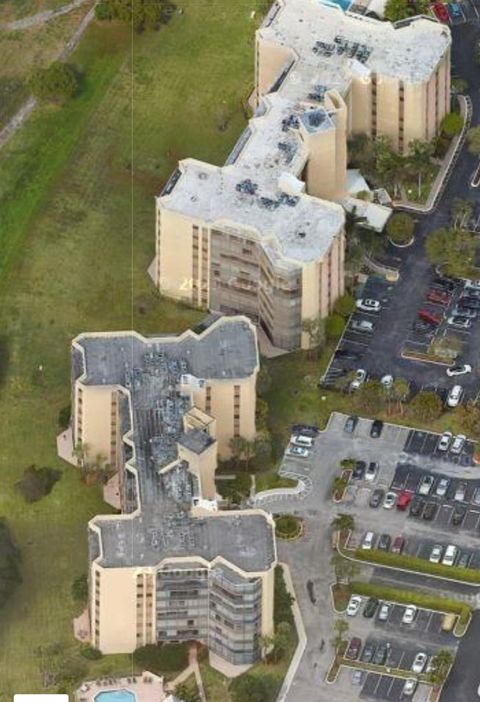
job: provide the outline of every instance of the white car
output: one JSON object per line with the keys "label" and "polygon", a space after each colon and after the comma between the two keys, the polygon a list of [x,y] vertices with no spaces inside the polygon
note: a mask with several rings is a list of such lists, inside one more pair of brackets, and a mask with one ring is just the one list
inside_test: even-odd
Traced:
{"label": "white car", "polygon": [[462,451],[467,438],[465,435],[459,434],[460,435],[456,435],[450,448],[450,452],[453,454],[460,454]]}
{"label": "white car", "polygon": [[425,475],[422,479],[418,488],[418,494],[425,496],[429,495],[434,483],[434,476],[430,475]]}
{"label": "white car", "polygon": [[383,602],[380,607],[379,609],[378,618],[379,621],[387,621],[391,610],[392,609],[392,605],[391,603]]}
{"label": "white car", "polygon": [[380,381],[382,386],[387,389],[388,389],[392,388],[394,380],[393,376],[389,374],[387,374],[382,377]]}
{"label": "white car", "polygon": [[362,602],[362,598],[357,595],[352,595],[347,606],[346,613],[349,616],[355,616],[359,612]]}
{"label": "white car", "polygon": [[405,609],[402,619],[402,623],[407,624],[411,624],[415,620],[417,613],[417,607],[412,605],[408,605]]}
{"label": "white car", "polygon": [[350,384],[350,389],[355,390],[359,388],[365,381],[367,378],[367,374],[366,370],[362,369],[357,369],[356,373],[354,378]]}
{"label": "white car", "polygon": [[437,447],[438,450],[443,452],[448,451],[453,435],[451,432],[447,431],[442,434],[442,435],[439,440]]}
{"label": "white car", "polygon": [[396,503],[397,498],[397,494],[393,492],[389,491],[390,492],[387,492],[384,499],[383,506],[386,509],[393,509]]}
{"label": "white car", "polygon": [[447,324],[454,327],[461,329],[468,329],[472,326],[471,320],[462,315],[463,316],[452,316],[447,318]]}
{"label": "white car", "polygon": [[458,549],[456,546],[449,544],[446,548],[445,553],[442,560],[442,564],[448,566],[453,566],[455,562],[458,553]]}
{"label": "white car", "polygon": [[461,365],[457,365],[447,368],[446,373],[449,377],[464,375],[472,372],[472,366],[468,364],[463,364]]}
{"label": "white car", "polygon": [[379,301],[372,299],[358,299],[356,302],[357,309],[368,312],[378,312],[382,309]]}
{"label": "white car", "polygon": [[309,450],[301,446],[289,445],[286,451],[287,456],[306,458],[309,456]]}
{"label": "white car", "polygon": [[461,385],[454,385],[451,389],[448,395],[447,400],[447,406],[451,408],[457,407],[461,400],[463,393],[463,389]]}
{"label": "white car", "polygon": [[373,547],[374,536],[375,536],[374,532],[370,531],[366,533],[362,543],[362,549],[365,550],[371,550]]}
{"label": "white car", "polygon": [[301,435],[292,435],[290,441],[292,445],[305,448],[311,448],[313,445],[313,438]]}
{"label": "white car", "polygon": [[456,501],[464,501],[465,499],[466,494],[467,484],[463,482],[460,482],[457,487],[455,492],[454,499]]}
{"label": "white car", "polygon": [[402,692],[402,696],[407,697],[412,697],[417,687],[417,680],[412,678],[410,678],[405,681]]}
{"label": "white car", "polygon": [[427,654],[423,652],[418,652],[416,655],[411,667],[411,669],[414,673],[421,674],[427,662],[428,658]]}
{"label": "white car", "polygon": [[435,492],[436,495],[440,497],[444,497],[446,495],[448,488],[450,484],[450,479],[446,478],[441,478],[438,483]]}
{"label": "white car", "polygon": [[475,290],[480,291],[480,281],[475,281],[466,279],[465,284],[464,283],[464,288],[468,290]]}
{"label": "white car", "polygon": [[442,556],[443,552],[443,548],[441,545],[437,544],[433,546],[433,547],[429,557],[429,561],[436,564],[440,563]]}
{"label": "white car", "polygon": [[375,462],[370,462],[367,466],[366,470],[365,471],[365,480],[369,482],[373,482],[375,479],[377,475],[378,469],[378,464]]}

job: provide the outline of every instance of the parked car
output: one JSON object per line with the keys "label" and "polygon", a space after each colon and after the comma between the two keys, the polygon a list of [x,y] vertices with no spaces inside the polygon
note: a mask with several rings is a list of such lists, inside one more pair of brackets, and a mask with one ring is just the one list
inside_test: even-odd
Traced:
{"label": "parked car", "polygon": [[363,685],[366,674],[364,670],[358,669],[353,669],[351,672],[350,678],[352,685]]}
{"label": "parked car", "polygon": [[448,394],[447,399],[447,406],[451,408],[457,407],[460,403],[463,395],[463,389],[461,385],[456,385],[451,388]]}
{"label": "parked car", "polygon": [[397,536],[394,540],[391,548],[391,552],[393,553],[400,554],[403,552],[405,545],[405,538],[401,536]]}
{"label": "parked car", "polygon": [[394,381],[394,377],[390,374],[383,375],[380,381],[381,385],[386,389],[391,389],[393,386]]}
{"label": "parked car", "polygon": [[337,349],[335,353],[335,357],[340,359],[351,360],[357,360],[360,358],[360,354],[356,352],[349,349]]}
{"label": "parked car", "polygon": [[354,331],[362,332],[367,333],[373,333],[375,326],[371,321],[367,320],[363,320],[353,319],[350,323],[350,329]]}
{"label": "parked car", "polygon": [[378,621],[387,621],[389,616],[392,609],[392,604],[390,603],[384,602],[382,603],[381,603],[377,617]]}
{"label": "parked car", "polygon": [[373,548],[375,535],[374,532],[370,531],[366,533],[362,543],[362,549],[365,550],[370,550]]}
{"label": "parked car", "polygon": [[473,494],[472,501],[474,505],[480,506],[480,487],[478,488],[476,488]]}
{"label": "parked car", "polygon": [[377,648],[373,657],[373,663],[376,665],[385,665],[388,657],[391,646],[391,644],[387,642],[388,643],[380,643]]}
{"label": "parked car", "polygon": [[471,319],[464,316],[451,316],[447,318],[447,324],[454,327],[462,329],[470,329],[471,325]]}
{"label": "parked car", "polygon": [[448,3],[448,10],[449,14],[453,21],[454,20],[459,20],[464,19],[464,16],[461,9],[460,5],[457,3]]}
{"label": "parked car", "polygon": [[444,477],[439,480],[435,492],[436,495],[440,497],[444,497],[446,495],[448,488],[450,484],[450,479]]}
{"label": "parked car", "polygon": [[427,295],[427,301],[438,304],[446,305],[450,304],[451,300],[451,296],[446,292],[442,292],[435,290],[430,290]]}
{"label": "parked car", "polygon": [[446,374],[450,377],[464,375],[472,372],[472,366],[468,364],[463,364],[461,365],[455,365],[448,368],[447,367]]}
{"label": "parked car", "polygon": [[364,618],[372,618],[377,610],[379,604],[379,600],[375,597],[370,597],[367,602],[364,608],[363,613]]}
{"label": "parked car", "polygon": [[440,563],[443,553],[443,549],[442,545],[436,544],[432,547],[432,549],[429,557],[429,561],[436,564]]}
{"label": "parked car", "polygon": [[381,309],[381,305],[379,301],[369,298],[365,298],[356,300],[356,308],[363,311],[369,312],[373,312],[378,313]]}
{"label": "parked car", "polygon": [[468,552],[462,552],[457,562],[457,567],[462,568],[467,568],[469,567],[472,560],[472,554]]}
{"label": "parked car", "polygon": [[365,472],[365,480],[369,482],[373,482],[375,479],[377,475],[378,471],[378,463],[374,462],[369,462]]}
{"label": "parked car", "polygon": [[[446,276],[437,273],[433,280],[433,284],[451,292],[454,292],[457,286],[455,280]],[[445,9],[443,5],[441,7]]]}
{"label": "parked car", "polygon": [[353,415],[348,417],[345,423],[344,427],[344,431],[347,433],[353,433],[358,423],[358,416]]}
{"label": "parked car", "polygon": [[425,309],[421,309],[418,313],[418,317],[422,320],[434,325],[438,326],[442,321],[442,317],[438,314],[433,313]]}
{"label": "parked car", "polygon": [[352,479],[355,480],[363,480],[365,473],[366,467],[366,463],[363,461],[358,460],[355,463],[352,474]]}
{"label": "parked car", "polygon": [[369,663],[373,660],[376,650],[376,645],[370,642],[367,642],[364,647],[360,659],[362,662]]}
{"label": "parked car", "polygon": [[402,617],[402,623],[407,624],[412,624],[414,621],[417,615],[417,607],[413,605],[408,605],[406,607]]}
{"label": "parked car", "polygon": [[354,378],[350,384],[350,388],[351,390],[355,390],[359,388],[365,381],[367,378],[367,374],[366,370],[362,369],[358,369],[355,373],[355,377]]}
{"label": "parked car", "polygon": [[357,637],[353,637],[350,642],[345,654],[345,658],[352,660],[356,660],[358,657],[361,649],[362,643],[361,639]]}
{"label": "parked car", "polygon": [[395,492],[391,491],[387,492],[384,499],[383,506],[386,509],[392,509],[395,505],[397,500],[397,496]]}
{"label": "parked car", "polygon": [[457,504],[454,508],[451,519],[451,524],[454,526],[460,526],[463,521],[465,517],[466,511],[466,507],[462,505]]}
{"label": "parked car", "polygon": [[432,8],[434,13],[439,21],[443,23],[449,23],[449,14],[444,4],[439,2],[433,4]]}
{"label": "parked car", "polygon": [[292,435],[290,442],[295,446],[306,448],[311,448],[314,442],[313,438],[299,434],[300,435]]}
{"label": "parked car", "polygon": [[319,429],[317,425],[301,424],[293,424],[292,427],[292,434],[301,434],[305,436],[310,437],[313,439],[317,437],[319,433]]}
{"label": "parked car", "polygon": [[438,450],[444,452],[448,451],[453,435],[450,431],[445,431],[441,436],[438,442],[437,447]]}
{"label": "parked car", "polygon": [[480,299],[473,297],[461,297],[458,302],[460,309],[464,308],[474,310],[480,310]]}
{"label": "parked car", "polygon": [[408,507],[409,506],[412,499],[412,494],[408,492],[404,491],[403,490],[398,497],[396,505],[398,511],[405,511]]}
{"label": "parked car", "polygon": [[424,669],[427,662],[428,658],[427,654],[423,652],[418,652],[416,655],[411,667],[412,671],[418,674],[422,673],[423,669]]}
{"label": "parked car", "polygon": [[467,438],[465,435],[461,434],[455,436],[452,444],[450,448],[450,452],[453,454],[460,454],[462,451]]}
{"label": "parked car", "polygon": [[434,484],[434,476],[429,474],[423,476],[418,487],[418,494],[424,496],[428,496]]}
{"label": "parked car", "polygon": [[442,564],[448,566],[453,566],[455,562],[458,552],[458,548],[454,545],[451,544],[446,547],[444,555],[442,559]]}
{"label": "parked car", "polygon": [[463,482],[460,482],[457,486],[455,493],[454,498],[457,501],[464,501],[465,499],[467,487],[467,483]]}
{"label": "parked car", "polygon": [[380,420],[374,420],[372,423],[370,431],[370,436],[373,438],[379,438],[382,432],[383,428],[383,422]]}
{"label": "parked car", "polygon": [[286,454],[293,457],[297,457],[306,458],[309,456],[309,450],[300,446],[295,446],[289,445],[286,451]]}
{"label": "parked car", "polygon": [[362,602],[362,597],[356,595],[352,595],[347,606],[346,613],[349,616],[355,616],[360,609]]}
{"label": "parked car", "polygon": [[437,325],[433,325],[423,321],[418,320],[413,323],[412,327],[414,331],[421,333],[428,336],[433,336],[435,332]]}
{"label": "parked car", "polygon": [[378,550],[387,551],[390,549],[391,542],[391,538],[389,534],[383,533],[380,537],[377,546]]}
{"label": "parked car", "polygon": [[369,506],[372,508],[378,508],[382,502],[383,498],[384,498],[385,492],[382,488],[378,488],[373,491],[369,501]]}
{"label": "parked car", "polygon": [[[416,690],[418,683],[416,679],[410,678],[405,681],[403,686],[402,693],[402,697],[412,697]],[[443,5],[440,6],[443,7]],[[444,21],[446,20],[441,20]]]}
{"label": "parked car", "polygon": [[477,311],[461,306],[457,306],[452,309],[451,313],[453,317],[459,317],[466,318],[471,320],[476,319],[477,315]]}
{"label": "parked car", "polygon": [[423,511],[425,505],[425,501],[419,497],[416,496],[412,501],[410,507],[409,514],[414,517],[420,516]]}
{"label": "parked car", "polygon": [[425,507],[422,516],[424,520],[432,520],[435,516],[437,512],[438,508],[438,504],[437,503],[432,501],[433,502],[428,502]]}
{"label": "parked car", "polygon": [[467,279],[464,284],[464,289],[469,290],[473,290],[480,291],[480,281],[475,281]]}

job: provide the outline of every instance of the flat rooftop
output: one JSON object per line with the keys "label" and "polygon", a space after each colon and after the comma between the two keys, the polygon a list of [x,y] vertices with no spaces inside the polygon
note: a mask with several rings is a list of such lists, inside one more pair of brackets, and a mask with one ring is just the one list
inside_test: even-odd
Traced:
{"label": "flat rooftop", "polygon": [[340,7],[324,5],[318,0],[278,0],[258,32],[260,37],[291,49],[295,63],[279,90],[283,96],[294,100],[303,99],[313,82],[318,82],[329,88],[337,88],[343,95],[349,86],[351,74],[365,69],[386,77],[396,78],[415,84],[428,80],[451,43],[451,36],[448,27],[428,18],[420,17],[394,24],[347,12],[343,12]]}

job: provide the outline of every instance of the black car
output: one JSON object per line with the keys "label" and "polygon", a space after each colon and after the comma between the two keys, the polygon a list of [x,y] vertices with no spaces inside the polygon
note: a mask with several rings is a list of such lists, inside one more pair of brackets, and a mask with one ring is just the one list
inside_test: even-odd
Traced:
{"label": "black car", "polygon": [[370,431],[370,436],[373,438],[379,438],[382,432],[383,428],[383,422],[380,420],[374,420],[372,423]]}
{"label": "black car", "polygon": [[436,276],[433,280],[433,284],[442,288],[447,291],[452,292],[455,290],[456,286],[455,282],[452,279],[440,276]]}
{"label": "black car", "polygon": [[363,480],[363,479],[365,475],[366,467],[366,463],[363,461],[356,461],[355,466],[352,473],[352,479],[355,480]]}
{"label": "black car", "polygon": [[338,349],[335,353],[335,357],[340,359],[342,358],[346,360],[357,360],[360,358],[360,354],[354,351],[347,349]]}
{"label": "black car", "polygon": [[451,524],[455,526],[459,526],[463,522],[466,512],[466,507],[462,505],[456,504],[453,511],[451,520]]}
{"label": "black car", "polygon": [[374,643],[368,642],[365,646],[361,655],[360,659],[361,661],[366,663],[370,663],[374,657],[376,651],[376,647]]}
{"label": "black car", "polygon": [[292,426],[292,434],[299,435],[307,436],[313,438],[319,435],[319,428],[313,425],[308,425],[296,424]]}
{"label": "black car", "polygon": [[389,551],[391,543],[391,538],[389,534],[383,533],[380,537],[377,545],[377,549],[380,550],[385,551]]}
{"label": "black car", "polygon": [[425,501],[417,496],[415,496],[410,504],[409,514],[414,517],[420,516],[425,506]]}
{"label": "black car", "polygon": [[377,665],[385,665],[387,660],[391,645],[388,643],[382,643],[378,645],[378,646],[373,657],[373,663]]}
{"label": "black car", "polygon": [[436,329],[436,325],[430,324],[429,322],[417,320],[412,326],[413,330],[419,332],[425,332],[427,333],[432,332]]}
{"label": "black car", "polygon": [[468,552],[462,552],[456,564],[457,567],[462,568],[468,568],[472,560],[472,554]]}
{"label": "black car", "polygon": [[372,508],[378,508],[384,499],[385,493],[384,489],[378,488],[373,491],[369,501],[369,506]]}
{"label": "black car", "polygon": [[358,423],[358,416],[353,415],[348,417],[345,423],[344,427],[344,431],[351,434],[353,433]]}
{"label": "black car", "polygon": [[438,504],[435,502],[428,502],[426,505],[422,515],[424,520],[432,520],[435,516],[437,512],[438,508]]}
{"label": "black car", "polygon": [[458,306],[461,308],[465,308],[469,309],[478,310],[480,309],[480,299],[476,298],[468,297],[464,297],[466,298],[461,298],[458,302]]}
{"label": "black car", "polygon": [[379,604],[379,600],[375,597],[370,597],[367,602],[364,608],[363,613],[364,618],[372,618],[377,610]]}

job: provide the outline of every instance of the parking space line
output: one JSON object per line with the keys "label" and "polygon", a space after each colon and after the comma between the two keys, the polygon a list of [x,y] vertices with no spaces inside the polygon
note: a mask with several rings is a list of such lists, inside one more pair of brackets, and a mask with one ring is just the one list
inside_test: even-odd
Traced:
{"label": "parking space line", "polygon": [[405,652],[406,651],[402,650],[401,655],[399,659],[396,667],[398,668],[396,669],[401,669],[401,665],[405,656]]}
{"label": "parking space line", "polygon": [[428,631],[430,626],[430,623],[434,614],[433,610],[429,612],[429,614],[428,619],[425,625],[424,631]]}
{"label": "parking space line", "polygon": [[372,691],[372,694],[375,695],[380,684],[382,677],[381,675],[378,675],[377,679],[376,684]]}

